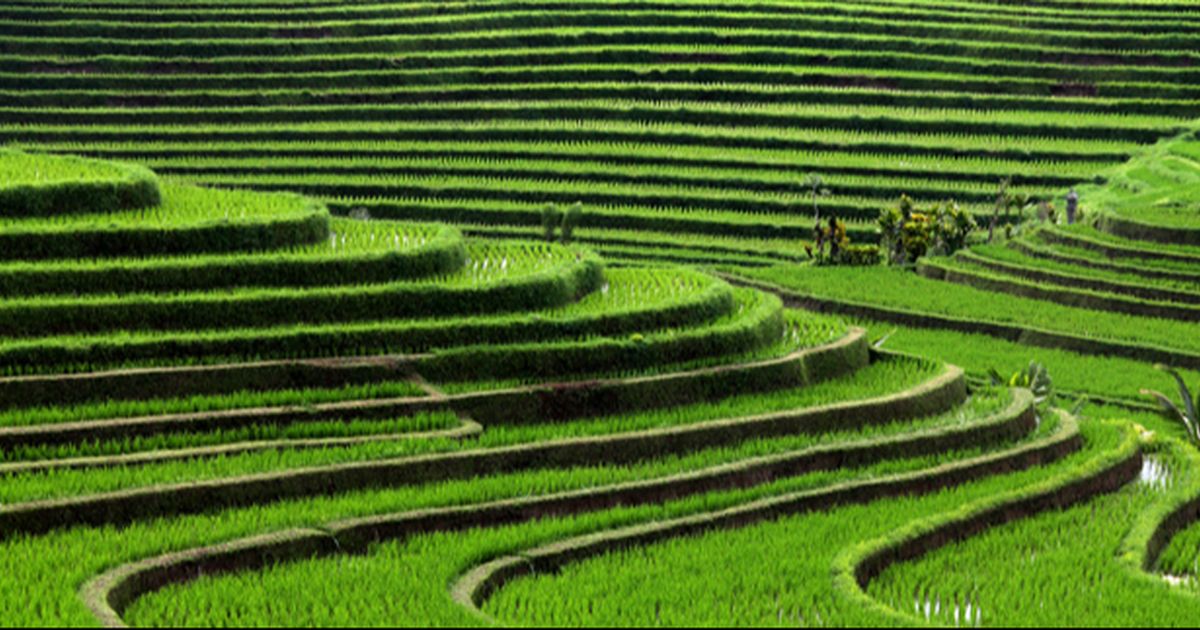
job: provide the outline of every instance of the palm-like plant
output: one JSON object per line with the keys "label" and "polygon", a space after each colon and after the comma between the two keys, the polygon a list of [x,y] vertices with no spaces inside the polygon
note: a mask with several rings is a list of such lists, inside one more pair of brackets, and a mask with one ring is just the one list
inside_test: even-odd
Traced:
{"label": "palm-like plant", "polygon": [[831,192],[829,189],[824,187],[824,180],[818,173],[808,173],[805,178],[804,183],[811,191],[811,199],[813,207],[814,220],[820,222],[820,215],[818,201],[820,197],[830,196]]}
{"label": "palm-like plant", "polygon": [[1078,395],[1070,406],[1066,407],[1065,395],[1056,392],[1052,378],[1047,367],[1042,363],[1032,360],[1025,369],[1013,373],[1007,380],[994,368],[988,370],[993,386],[1019,387],[1029,389],[1033,394],[1039,417],[1053,407],[1065,410],[1074,416],[1079,416],[1084,410],[1090,401],[1087,395]]}
{"label": "palm-like plant", "polygon": [[1148,389],[1142,389],[1141,393],[1155,399],[1168,414],[1178,417],[1184,425],[1190,441],[1200,447],[1200,417],[1197,412],[1197,399],[1200,399],[1200,390],[1194,398],[1182,377],[1177,370],[1158,363],[1155,367],[1171,375],[1177,383],[1182,401],[1182,407],[1178,405],[1163,393]]}
{"label": "palm-like plant", "polygon": [[1014,373],[1007,379],[1003,378],[998,371],[993,368],[989,372],[994,385],[1025,388],[1031,390],[1035,397],[1035,403],[1040,405],[1054,398],[1053,382],[1047,369],[1042,363],[1031,361],[1026,369]]}

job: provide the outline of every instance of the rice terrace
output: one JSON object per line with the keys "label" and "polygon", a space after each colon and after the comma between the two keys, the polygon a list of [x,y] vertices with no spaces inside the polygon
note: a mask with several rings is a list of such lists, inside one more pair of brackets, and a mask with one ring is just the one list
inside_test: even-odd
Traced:
{"label": "rice terrace", "polygon": [[0,626],[1200,626],[1200,0],[0,0]]}

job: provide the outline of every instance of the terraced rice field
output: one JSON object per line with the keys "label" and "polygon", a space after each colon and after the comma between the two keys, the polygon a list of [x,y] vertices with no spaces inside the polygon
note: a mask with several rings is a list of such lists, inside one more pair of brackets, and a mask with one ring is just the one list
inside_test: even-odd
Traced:
{"label": "terraced rice field", "polygon": [[[329,2],[325,0],[0,0],[0,466],[0,625],[29,626],[589,626],[1194,625],[1200,606],[1200,455],[1181,422],[1160,412],[1142,388],[1176,394],[1176,381],[1154,364],[1174,365],[1188,386],[1200,380],[1200,80],[1200,8],[1182,0],[760,0]],[[953,199],[980,225],[962,250],[901,265],[836,266],[811,260],[814,215],[840,217],[855,244],[878,241],[877,216],[904,194],[924,205]],[[543,238],[546,206],[583,208],[574,238]],[[1039,220],[1032,208],[1077,189],[1082,221]],[[994,238],[986,238],[1002,178],[1011,193],[1036,203],[1024,212],[998,212]],[[1034,360],[1050,371],[1049,388],[1008,377]]]}
{"label": "terraced rice field", "polygon": [[351,4],[244,0],[201,4],[180,2],[12,3],[0,7],[0,138],[26,147],[139,161],[165,175],[211,185],[301,192],[325,200],[336,213],[362,207],[378,217],[457,223],[470,234],[530,237],[545,202],[588,204],[583,240],[613,258],[760,264],[802,256],[796,241],[812,233],[805,173],[819,172],[831,193],[821,205],[850,223],[850,232],[870,241],[877,208],[904,193],[927,202],[953,198],[979,214],[989,213],[998,179],[1012,175],[1014,190],[1042,198],[1123,162],[1144,146],[1185,127],[1199,110],[1195,47],[1200,16],[1184,3],[1085,5],[1051,2],[1034,7],[963,1],[752,2],[513,1]]}

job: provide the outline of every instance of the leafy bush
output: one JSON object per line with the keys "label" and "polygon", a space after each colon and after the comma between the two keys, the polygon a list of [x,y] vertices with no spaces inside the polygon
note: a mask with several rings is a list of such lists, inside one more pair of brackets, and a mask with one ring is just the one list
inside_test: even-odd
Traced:
{"label": "leafy bush", "polygon": [[882,253],[879,247],[874,245],[858,245],[850,244],[841,249],[838,260],[836,264],[852,266],[869,266],[878,265],[882,260]]}
{"label": "leafy bush", "polygon": [[909,264],[926,255],[950,255],[965,246],[967,238],[976,226],[975,219],[952,200],[933,204],[924,211],[919,211],[910,197],[902,195],[896,207],[883,208],[877,221],[881,232],[881,247],[888,252],[889,261],[894,264]]}
{"label": "leafy bush", "polygon": [[579,225],[582,219],[583,211],[583,206],[581,202],[576,202],[563,214],[561,222],[562,234],[562,244],[569,244],[573,238],[574,231]]}
{"label": "leafy bush", "polygon": [[550,203],[542,210],[541,221],[544,232],[545,241],[552,242],[556,239],[556,230],[563,221],[563,214],[554,203]]}
{"label": "leafy bush", "polygon": [[[830,217],[828,226],[824,227],[818,222],[814,228],[814,246],[804,246],[807,252],[817,265],[844,265],[861,266],[878,264],[881,259],[879,248],[873,245],[851,245],[845,224],[834,217]],[[828,255],[826,251],[826,244],[828,244]]]}

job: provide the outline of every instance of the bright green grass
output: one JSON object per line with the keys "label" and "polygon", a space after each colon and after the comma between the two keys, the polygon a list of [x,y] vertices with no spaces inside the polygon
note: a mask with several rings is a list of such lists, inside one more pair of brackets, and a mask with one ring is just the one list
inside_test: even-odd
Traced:
{"label": "bright green grass", "polygon": [[1052,254],[1069,258],[1069,264],[1084,266],[1098,264],[1112,267],[1117,272],[1132,278],[1143,277],[1129,269],[1167,272],[1177,275],[1195,277],[1198,272],[1196,265],[1182,261],[1136,257],[1128,257],[1114,260],[1099,252],[1080,247],[1074,247],[1067,245],[1025,241],[1032,246],[1036,257],[1042,260],[1041,254]]}
{"label": "bright green grass", "polygon": [[747,269],[740,274],[767,281],[801,293],[832,299],[944,316],[1036,328],[1092,338],[1148,345],[1200,354],[1200,338],[1193,334],[1193,326],[1187,322],[1173,321],[1068,307],[1042,301],[1006,295],[924,278],[910,272],[886,267],[853,268],[815,267],[798,271],[793,267],[778,266],[762,269]]}
{"label": "bright green grass", "polygon": [[1082,426],[1088,447],[1058,464],[991,478],[925,496],[897,498],[789,517],[732,531],[723,530],[608,554],[568,565],[559,573],[519,579],[499,591],[487,604],[486,611],[511,624],[556,625],[644,626],[649,625],[891,625],[835,591],[830,575],[835,558],[854,544],[887,534],[918,519],[932,517],[968,503],[1052,479],[1069,478],[1074,467],[1117,445],[1120,433],[1099,424]]}
{"label": "bright green grass", "polygon": [[[805,311],[784,309],[784,332],[775,343],[743,352],[674,363],[663,363],[639,369],[622,368],[570,376],[567,382],[601,379],[613,379],[660,375],[723,365],[734,365],[781,358],[795,351],[829,343],[841,338],[849,332],[846,322],[842,318]],[[492,380],[438,381],[438,386],[447,393],[457,393],[485,391],[544,383],[544,379],[534,377],[514,378]]]}
{"label": "bright green grass", "polygon": [[[668,457],[630,467],[599,466],[560,470],[538,470],[429,484],[352,492],[330,497],[317,497],[228,510],[213,514],[161,519],[120,527],[70,528],[39,536],[12,536],[0,541],[0,605],[11,612],[10,622],[46,620],[89,626],[94,621],[76,596],[76,589],[86,580],[115,565],[162,553],[295,526],[312,526],[333,520],[430,507],[460,505],[514,497],[537,495],[664,476],[750,456],[786,451],[790,445],[813,445],[812,436],[793,436],[749,443],[730,449],[713,449],[680,457]],[[649,508],[636,510],[631,522],[670,514]],[[882,433],[909,431],[913,425],[903,422],[890,429],[876,429]],[[818,478],[840,478],[839,473],[818,473]],[[689,509],[710,508],[707,501]]]}
{"label": "bright green grass", "polygon": [[[23,462],[85,457],[96,457],[164,450],[187,449],[253,442],[394,436],[400,438],[410,434],[451,429],[460,425],[461,421],[455,413],[447,411],[417,412],[412,415],[383,420],[341,420],[314,422],[301,422],[282,425],[266,423],[239,428],[204,432],[187,432],[131,437],[118,440],[93,441],[77,445],[45,446],[28,446],[0,452],[0,461]],[[286,444],[277,448],[288,448]]]}
{"label": "bright green grass", "polygon": [[[1004,626],[1021,625],[1061,625],[1065,619],[1078,626],[1191,626],[1200,610],[1200,598],[1130,566],[1122,564],[1123,542],[1140,516],[1181,489],[1195,494],[1197,471],[1187,468],[1188,460],[1175,450],[1161,449],[1150,454],[1141,479],[1112,494],[1105,495],[1063,511],[1054,511],[992,529],[978,536],[944,547],[916,560],[893,565],[870,584],[869,593],[882,603],[936,624]],[[1176,449],[1190,448],[1178,442]]]}
{"label": "bright green grass", "polygon": [[[391,619],[388,623],[430,625],[472,622],[446,596],[447,585],[460,573],[485,559],[576,534],[712,510],[782,493],[817,489],[828,485],[912,471],[978,454],[981,450],[967,449],[931,456],[888,461],[873,465],[805,474],[738,491],[721,491],[669,502],[659,506],[616,509],[587,515],[536,522],[519,526],[416,536],[410,539],[376,545],[365,557],[335,557],[272,567],[265,571],[208,578],[183,586],[170,587],[139,601],[126,617],[136,622],[159,624],[189,623],[230,624],[281,623],[301,625],[337,624],[340,620],[354,618],[369,625]],[[354,574],[373,591],[394,593],[384,599],[358,589],[342,578]],[[339,594],[352,594],[355,605],[328,606]],[[255,583],[254,594],[234,600],[226,596]],[[284,593],[304,592],[303,596],[279,598]],[[313,575],[324,575],[324,579],[312,581]],[[395,571],[397,565],[406,566],[404,571]],[[272,600],[285,606],[269,606]]]}
{"label": "bright green grass", "polygon": [[[300,244],[267,253],[201,254],[189,254],[174,256],[37,261],[0,261],[0,274],[34,270],[68,272],[121,268],[133,271],[166,266],[181,266],[230,265],[238,261],[252,264],[259,261],[268,262],[293,259],[318,261],[324,259],[342,258],[357,254],[378,253],[409,250],[424,246],[437,237],[444,228],[434,224],[373,220],[368,222],[336,217],[331,219],[331,233],[328,240],[313,244]],[[446,232],[447,239],[453,233]]]}
{"label": "bright green grass", "polygon": [[1082,191],[1092,208],[1117,214],[1137,221],[1169,227],[1196,229],[1200,221],[1200,143],[1192,132],[1163,142],[1135,156],[1130,162],[1114,168],[1107,175],[1109,181],[1103,186],[1089,186]]}
{"label": "bright green grass", "polygon": [[[1194,272],[1200,261],[1200,245],[1178,244],[1139,241],[1127,239],[1098,230],[1090,225],[1077,223],[1078,224],[1056,226],[1046,229],[1060,232],[1076,238],[1122,249],[1133,253],[1146,252],[1150,254],[1164,252],[1193,258],[1196,260],[1178,261],[1171,261],[1177,264],[1189,265]],[[1192,224],[1193,228],[1197,221],[1193,220]]]}
{"label": "bright green grass", "polygon": [[648,162],[687,165],[714,161],[758,170],[781,171],[797,169],[797,164],[834,171],[851,168],[919,174],[935,179],[948,172],[977,174],[979,179],[997,177],[1016,171],[1027,177],[1048,176],[1086,179],[1108,166],[1108,162],[1050,162],[902,155],[882,153],[845,153],[829,151],[788,151],[748,148],[732,153],[727,150],[701,146],[682,147],[629,142],[510,142],[503,141],[463,143],[432,141],[376,141],[344,142],[293,141],[247,144],[235,142],[185,143],[146,142],[142,143],[68,143],[39,145],[45,150],[67,153],[83,153],[117,159],[132,155],[145,156],[141,161],[152,168],[191,164],[201,161],[219,166],[247,151],[275,154],[285,160],[310,156],[355,154],[398,156],[471,156],[498,159],[513,155],[540,156],[620,164]]}
{"label": "bright green grass", "polygon": [[970,252],[988,260],[992,260],[1035,270],[1057,273],[1073,277],[1099,280],[1120,284],[1133,284],[1149,288],[1157,288],[1194,293],[1200,293],[1200,269],[1193,283],[1180,280],[1142,278],[1113,270],[1092,268],[1082,265],[1076,265],[1030,256],[1009,247],[998,245],[978,245],[971,248]]}
{"label": "bright green grass", "polygon": [[[986,378],[992,368],[1006,376],[1026,368],[1031,360],[1046,365],[1056,388],[1061,391],[1103,398],[1118,398],[1152,404],[1152,400],[1139,394],[1141,388],[1150,388],[1174,394],[1175,386],[1171,377],[1147,363],[1116,357],[1101,357],[1015,343],[989,336],[931,329],[900,326],[889,323],[858,320],[857,324],[867,327],[873,340],[887,335],[882,348],[935,358],[962,367],[974,376]],[[1184,370],[1187,382],[1196,382],[1200,377],[1200,373]]]}
{"label": "bright green grass", "polygon": [[[454,330],[470,329],[471,335],[455,340],[457,346],[534,337],[545,340],[584,335],[595,326],[641,317],[669,307],[706,300],[723,289],[713,278],[685,269],[669,270],[623,269],[606,272],[607,286],[565,305],[517,313],[469,317],[465,315],[323,323],[296,323],[268,326],[176,331],[133,330],[8,340],[0,343],[0,355],[6,355],[8,374],[28,373],[28,356],[48,356],[39,367],[59,371],[86,371],[119,366],[173,365],[276,358],[421,352],[431,350],[428,334],[444,340]],[[571,253],[540,245],[520,246],[493,242],[473,248],[465,269],[437,278],[395,285],[422,287],[501,287],[520,278],[553,280],[552,274],[564,273],[579,264]],[[744,305],[756,304],[750,292],[735,292],[735,302]],[[224,294],[212,291],[208,295],[218,299]],[[441,341],[439,347],[451,347],[450,341]],[[515,335],[509,327],[521,327]],[[181,356],[180,348],[191,348]]]}
{"label": "bright green grass", "polygon": [[508,426],[487,426],[480,436],[467,443],[445,438],[416,441],[377,443],[312,451],[283,451],[259,452],[194,461],[182,461],[90,471],[56,470],[39,473],[10,475],[0,487],[0,503],[11,503],[56,497],[75,496],[157,484],[206,479],[215,479],[296,468],[482,448],[496,448],[563,438],[595,436],[693,424],[712,420],[794,409],[877,396],[899,391],[928,380],[942,371],[945,367],[929,362],[901,359],[894,359],[876,363],[849,376],[809,386],[768,393],[737,395],[715,402],[701,403],[639,413],[623,414],[565,422]]}
{"label": "bright green grass", "polygon": [[[200,291],[161,292],[146,294],[131,293],[90,295],[77,297],[57,296],[22,297],[5,300],[4,309],[19,309],[24,307],[81,305],[118,305],[122,302],[144,301],[163,304],[190,302],[202,307],[204,303],[227,300],[281,297],[301,297],[328,291],[332,293],[391,289],[396,291],[421,286],[443,288],[470,287],[501,284],[540,272],[564,271],[571,267],[576,258],[576,252],[545,243],[481,242],[468,245],[465,267],[447,273],[382,284],[346,285],[327,288],[299,289],[292,287],[268,288],[255,287]],[[352,233],[359,244],[346,248],[350,250],[369,247],[371,232]],[[397,243],[401,237],[400,232],[390,232],[385,226],[377,234]],[[330,235],[330,242],[338,241],[337,247],[346,246],[345,232]]]}
{"label": "bright green grass", "polygon": [[1056,303],[1078,299],[1095,299],[1098,305],[1090,309],[1098,311],[1118,310],[1117,304],[1127,307],[1140,308],[1149,313],[1148,309],[1165,308],[1171,309],[1173,314],[1169,319],[1188,320],[1200,320],[1200,308],[1193,302],[1176,301],[1170,296],[1150,296],[1144,297],[1128,294],[1119,287],[1098,287],[1056,286],[1053,282],[1024,278],[1018,273],[993,269],[967,255],[950,257],[931,258],[924,261],[930,268],[945,270],[955,275],[945,281],[965,286],[972,286],[973,282],[998,282],[1003,284],[991,290],[997,293],[1018,296],[1027,291],[1048,290],[1050,295],[1033,295],[1028,298]]}
{"label": "bright green grass", "polygon": [[486,610],[506,623],[542,625],[877,625],[889,623],[836,594],[830,575],[835,558],[857,542],[874,539],[916,520],[959,508],[968,502],[1045,481],[1116,445],[1118,433],[1103,425],[1083,425],[1088,448],[1059,464],[992,478],[926,496],[878,500],[873,503],[789,517],[736,530],[724,530],[611,553],[566,566],[558,574],[527,576],[509,584],[487,602]]}
{"label": "bright green grass", "polygon": [[169,228],[183,225],[233,223],[303,217],[322,210],[319,204],[305,198],[288,194],[265,194],[250,191],[209,189],[165,182],[161,185],[164,198],[159,206],[140,210],[128,210],[97,215],[78,215],[66,214],[47,217],[25,218],[0,217],[0,228],[10,233],[67,233],[82,229],[141,228],[154,227]]}
{"label": "bright green grass", "polygon": [[292,405],[303,406],[342,401],[426,396],[426,392],[412,381],[390,381],[334,388],[279,389],[268,391],[246,391],[220,395],[204,395],[179,398],[163,398],[147,400],[114,400],[70,406],[44,406],[0,411],[0,427],[27,426],[102,419],[203,412],[245,408]]}
{"label": "bright green grass", "polygon": [[[168,162],[162,160],[151,162],[158,170],[184,176],[218,172],[306,177],[313,174],[337,175],[339,179],[372,174],[391,177],[421,173],[450,178],[471,175],[493,177],[523,175],[532,179],[551,178],[581,182],[594,181],[620,181],[631,188],[657,182],[747,189],[804,190],[804,173],[798,170],[764,171],[759,168],[694,166],[686,164],[615,164],[611,162],[583,162],[552,159],[434,156],[289,158],[285,157],[265,162],[260,158],[187,158]],[[939,181],[905,174],[891,175],[884,173],[861,175],[832,173],[824,178],[831,190],[854,189],[868,196],[873,189],[879,190],[878,196],[889,196],[893,190],[908,190],[912,195],[924,198],[941,197],[977,200],[994,195],[995,184],[990,181]],[[1018,186],[1012,192],[1045,196],[1055,192],[1047,187]]]}
{"label": "bright green grass", "polygon": [[[1169,131],[1178,128],[1181,121],[1178,117],[1131,114],[1114,115],[1077,112],[1033,112],[1018,110],[979,111],[970,109],[897,107],[853,104],[789,103],[725,103],[650,101],[631,99],[585,98],[577,100],[544,100],[515,103],[507,100],[444,103],[437,109],[437,119],[446,120],[461,116],[465,121],[479,117],[470,114],[481,109],[489,110],[489,119],[521,118],[515,114],[535,108],[546,113],[540,119],[553,119],[562,116],[561,111],[584,111],[588,109],[639,110],[651,113],[682,110],[708,113],[749,114],[806,119],[801,117],[828,118],[832,122],[854,117],[870,119],[894,118],[912,122],[971,122],[1000,125],[1032,122],[1050,127],[1070,129],[1078,127],[1101,126],[1110,129],[1136,129]],[[411,119],[426,113],[427,104],[377,106],[390,113],[393,120]],[[158,113],[195,113],[195,108],[143,108],[141,112],[148,120]],[[335,108],[339,111],[352,111],[356,106],[293,106],[284,111],[320,111]],[[225,114],[235,121],[239,113],[254,111],[254,108],[207,108],[203,111]],[[84,111],[102,123],[104,113],[128,111],[109,108],[91,108]],[[57,111],[52,108],[39,108],[31,111]]]}
{"label": "bright green grass", "polygon": [[[134,135],[145,142],[228,141],[227,135],[236,131],[242,142],[293,140],[328,140],[321,135],[349,130],[378,134],[378,139],[392,139],[404,132],[433,132],[460,133],[464,140],[475,140],[477,136],[514,131],[551,133],[606,132],[615,137],[636,137],[640,142],[655,143],[674,136],[700,140],[736,139],[743,143],[759,140],[806,142],[828,148],[840,145],[852,148],[855,143],[869,143],[873,146],[892,145],[897,150],[907,147],[941,148],[950,154],[954,149],[995,151],[1008,150],[1037,152],[1050,149],[1078,155],[1133,154],[1140,146],[1131,142],[1053,138],[1036,138],[1011,135],[916,134],[865,131],[835,128],[764,128],[653,122],[640,123],[598,120],[476,120],[451,123],[433,123],[417,124],[408,122],[302,123],[288,125],[288,138],[282,138],[278,127],[271,125],[161,125],[136,127],[96,125],[88,127],[88,132],[98,142],[129,142]],[[23,145],[38,146],[26,138],[35,137],[44,142],[70,142],[79,128],[61,125],[35,125],[13,126],[0,125],[0,134],[8,134]]]}
{"label": "bright green grass", "polygon": [[125,180],[129,175],[127,169],[117,164],[69,156],[54,156],[26,153],[0,147],[0,189],[16,186],[34,184],[40,185],[65,182]]}

